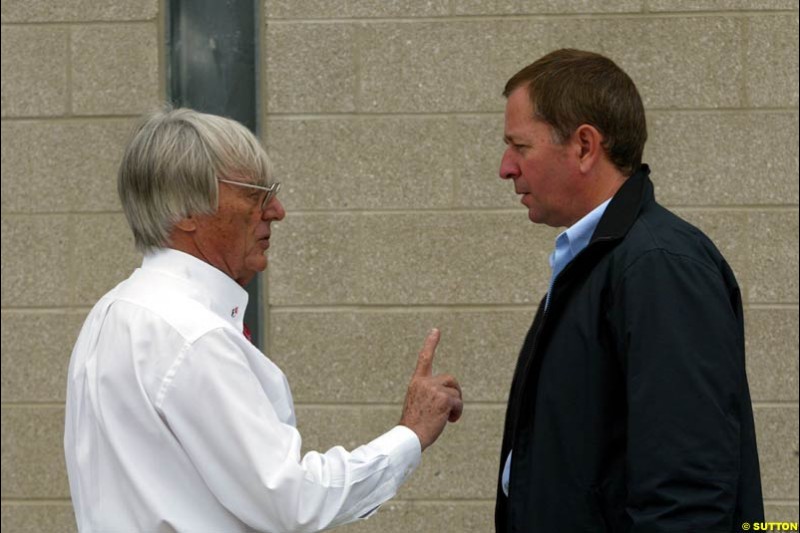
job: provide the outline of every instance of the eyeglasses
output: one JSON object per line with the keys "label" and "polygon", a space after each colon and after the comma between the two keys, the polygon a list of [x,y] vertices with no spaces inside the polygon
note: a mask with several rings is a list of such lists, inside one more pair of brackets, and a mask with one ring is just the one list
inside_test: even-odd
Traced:
{"label": "eyeglasses", "polygon": [[272,198],[276,196],[282,186],[278,181],[267,187],[219,178],[216,179],[219,181],[228,184],[243,187],[265,191],[266,194],[261,202],[260,208],[263,212]]}

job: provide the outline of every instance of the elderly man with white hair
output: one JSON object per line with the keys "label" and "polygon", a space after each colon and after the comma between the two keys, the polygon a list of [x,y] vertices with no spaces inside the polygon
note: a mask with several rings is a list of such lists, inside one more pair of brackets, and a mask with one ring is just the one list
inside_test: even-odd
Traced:
{"label": "elderly man with white hair", "polygon": [[458,420],[463,406],[458,382],[450,375],[431,375],[432,359],[440,335],[435,329],[428,335],[411,379],[399,425],[350,452],[338,446],[324,453],[310,452],[302,456],[291,391],[283,372],[247,339],[242,326],[248,295],[242,286],[268,265],[265,254],[270,245],[271,223],[285,217],[266,152],[249,130],[234,121],[185,109],[158,112],[143,119],[126,148],[118,178],[119,195],[138,250],[144,253],[142,267],[100,299],[88,315],[71,356],[66,409],[65,448],[71,495],[80,532],[158,532],[315,531],[365,518],[393,495],[419,464],[422,451],[438,438],[448,420]]}

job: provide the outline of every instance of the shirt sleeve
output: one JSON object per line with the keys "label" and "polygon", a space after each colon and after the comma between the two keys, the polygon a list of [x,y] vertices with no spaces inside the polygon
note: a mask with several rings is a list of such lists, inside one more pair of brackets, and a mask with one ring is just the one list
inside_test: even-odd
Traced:
{"label": "shirt sleeve", "polygon": [[632,522],[632,531],[662,532],[683,530],[691,526],[692,531],[731,531],[736,501],[742,420],[752,409],[742,388],[747,386],[744,371],[743,337],[734,298],[717,269],[694,259],[655,249],[641,257],[626,271],[610,312],[614,316],[617,341],[625,373],[628,411],[627,462],[627,513]]}
{"label": "shirt sleeve", "polygon": [[[310,452],[301,458],[301,436],[293,424],[281,421],[273,404],[280,391],[267,393],[251,367],[237,340],[224,330],[214,330],[186,348],[165,381],[164,393],[157,407],[202,480],[229,511],[250,527],[260,531],[310,532],[344,524],[370,515],[383,503],[395,495],[400,486],[420,463],[421,448],[416,433],[399,425],[370,442],[351,451],[338,446],[324,453]],[[275,388],[284,385],[282,372],[277,374]],[[291,402],[287,388],[284,401]]]}

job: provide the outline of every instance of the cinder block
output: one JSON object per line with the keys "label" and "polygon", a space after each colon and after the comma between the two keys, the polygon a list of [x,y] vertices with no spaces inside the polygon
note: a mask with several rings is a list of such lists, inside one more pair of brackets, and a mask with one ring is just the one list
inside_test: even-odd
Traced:
{"label": "cinder block", "polygon": [[434,372],[453,374],[460,382],[465,400],[471,402],[505,402],[519,351],[534,314],[533,308],[519,310],[458,312],[445,310],[430,311],[316,312],[274,310],[270,317],[271,329],[267,354],[287,375],[296,401],[302,403],[357,402],[402,402],[425,337],[432,327],[441,329],[441,339],[436,355]]}
{"label": "cinder block", "polygon": [[62,22],[113,21],[152,20],[158,15],[158,0],[137,0],[121,2],[114,0],[64,0],[57,2],[52,2],[45,0],[7,0],[2,3],[2,23]]}
{"label": "cinder block", "polygon": [[270,251],[272,259],[270,270],[270,305],[348,304],[361,303],[393,305],[418,305],[507,303],[536,305],[547,288],[550,274],[548,259],[556,233],[552,228],[533,227],[525,213],[457,212],[422,212],[414,214],[304,215],[287,219],[280,227],[292,232],[287,239],[276,240]]}
{"label": "cinder block", "polygon": [[74,305],[92,306],[99,297],[128,276],[141,263],[141,256],[134,249],[132,236],[122,215],[4,215],[2,219],[2,238],[5,252],[2,256],[2,307],[44,307]]}
{"label": "cinder block", "polygon": [[[471,406],[467,403],[461,420],[454,424],[449,424],[437,442],[423,453],[422,464],[398,494],[398,498],[415,500],[446,499],[492,499],[495,494],[505,406]],[[351,449],[367,442],[396,425],[401,415],[401,405],[395,407],[298,406],[298,427],[303,437],[304,451],[314,450],[324,451],[336,445]]]}
{"label": "cinder block", "polygon": [[131,122],[126,120],[99,120],[95,121],[7,121],[2,124],[2,208],[5,213],[14,212],[117,211],[121,209],[116,189],[116,176],[125,143],[132,127]]}
{"label": "cinder block", "polygon": [[2,222],[2,299],[2,307],[41,307],[70,305],[73,300],[74,288],[69,277],[70,271],[72,247],[71,230],[68,216],[64,215],[37,216],[33,215],[2,215]]}
{"label": "cinder block", "polygon": [[63,449],[64,409],[60,407],[2,407],[2,499],[35,498],[46,499],[69,498],[69,490]]}
{"label": "cinder block", "polygon": [[372,112],[474,112],[503,110],[502,88],[511,75],[553,49],[573,47],[597,51],[610,57],[626,70],[638,86],[646,105],[652,108],[716,108],[742,106],[742,27],[734,17],[676,17],[672,18],[632,18],[533,20],[491,20],[369,24],[363,29],[359,109]]}
{"label": "cinder block", "polygon": [[[403,399],[413,366],[414,351],[410,351],[406,337],[415,335],[418,342],[428,330],[421,323],[413,323],[413,317],[392,315],[397,327],[389,338],[384,330],[379,330],[382,315],[346,312],[273,312],[270,316],[269,346],[266,353],[287,375],[296,403],[310,402],[315,403],[356,402],[401,403]],[[316,373],[324,367],[324,374]]]}
{"label": "cinder block", "polygon": [[416,209],[448,207],[453,204],[454,189],[453,182],[460,162],[452,157],[454,126],[451,120],[442,118],[349,118],[295,120],[291,119],[270,119],[268,126],[268,145],[278,173],[286,187],[281,194],[286,209],[388,209],[409,208]]}
{"label": "cinder block", "polygon": [[752,17],[745,19],[749,25],[749,33],[746,51],[746,88],[750,104],[759,107],[798,107],[798,24],[797,3],[794,2],[794,14]]}
{"label": "cinder block", "polygon": [[[368,24],[362,29],[358,110],[370,112],[474,112],[499,111],[503,109],[502,87],[516,65],[506,58],[509,45],[504,27],[510,22],[477,22],[444,21],[438,22],[386,23]],[[532,24],[535,29],[543,30],[542,25]],[[525,65],[519,61],[518,69]]]}
{"label": "cinder block", "polygon": [[797,504],[789,504],[765,502],[765,517],[767,521],[794,522],[798,522],[798,516],[800,513],[799,508]]}
{"label": "cinder block", "polygon": [[455,126],[447,138],[453,143],[446,153],[452,155],[448,159],[455,170],[455,203],[457,207],[470,208],[499,208],[516,207],[522,209],[519,196],[514,193],[513,182],[499,178],[499,170],[501,159],[506,148],[503,141],[504,129],[504,119],[502,114],[490,115],[454,117]]}
{"label": "cinder block", "polygon": [[749,274],[747,299],[752,302],[774,302],[797,303],[800,292],[798,288],[798,239],[800,235],[798,224],[798,213],[796,209],[789,211],[755,211],[751,213],[749,223],[751,243],[750,256],[751,265]]}
{"label": "cinder block", "polygon": [[752,401],[798,401],[798,361],[797,352],[800,341],[798,333],[798,309],[776,309],[752,308],[745,311],[745,322],[748,377]]}
{"label": "cinder block", "polygon": [[620,0],[612,2],[587,2],[583,0],[494,0],[490,1],[482,0],[454,0],[453,5],[454,15],[516,15],[565,14],[588,13],[594,14],[605,13],[622,13],[641,12],[643,8],[643,0]]}
{"label": "cinder block", "polygon": [[518,213],[469,212],[465,213],[421,213],[413,215],[377,215],[364,217],[361,246],[364,268],[361,279],[363,301],[391,304],[518,304],[537,305],[547,289],[550,276],[548,257],[552,250],[556,233],[552,228],[534,227],[527,218],[527,213],[522,210]]}
{"label": "cinder block", "polygon": [[[626,71],[637,85],[646,107],[651,108],[715,108],[738,107],[743,105],[740,95],[743,67],[741,61],[742,29],[736,18],[728,17],[677,17],[673,18],[623,19],[608,19],[599,23],[602,34],[596,36],[593,49],[610,57]],[[630,46],[630,42],[636,42],[638,46]]]}
{"label": "cinder block", "polygon": [[4,531],[10,531],[16,533],[40,533],[44,532],[55,533],[73,533],[77,531],[77,527],[72,505],[68,500],[62,503],[35,503],[31,502],[21,503],[2,503],[2,527]]}
{"label": "cinder block", "polygon": [[757,435],[763,495],[765,499],[788,500],[797,497],[800,486],[798,482],[798,429],[798,406],[783,406],[777,407],[755,406],[754,413]]}
{"label": "cinder block", "polygon": [[645,153],[645,161],[650,163],[653,169],[652,177],[659,201],[667,205],[707,205],[798,204],[797,167],[798,119],[795,113],[748,113],[695,114],[656,112],[649,114],[649,139]]}
{"label": "cinder block", "polygon": [[451,0],[452,10],[454,15],[486,15],[511,14],[522,14],[524,9],[519,0]]}
{"label": "cinder block", "polygon": [[273,224],[273,230],[268,258],[268,301],[270,305],[328,304],[354,301],[360,290],[357,217],[349,214],[290,215],[282,222]]}
{"label": "cinder block", "polygon": [[141,265],[141,256],[134,247],[132,234],[123,215],[110,215],[106,214],[90,215],[74,215],[72,222],[74,226],[75,238],[72,269],[75,282],[75,301],[77,305],[92,306],[105,293],[129,276],[133,270]]}
{"label": "cinder block", "polygon": [[85,316],[86,312],[18,312],[2,311],[2,318],[2,402],[64,402],[66,393],[67,371],[71,351]]}
{"label": "cinder block", "polygon": [[157,40],[157,25],[153,23],[132,23],[126,24],[77,26],[73,28],[72,41],[72,89],[73,110],[76,114],[93,115],[103,114],[112,115],[140,114],[157,108],[162,97],[159,85],[159,48]]}
{"label": "cinder block", "polygon": [[[355,110],[355,93],[357,85],[356,51],[359,47],[356,42],[355,26],[347,24],[291,24],[269,24],[266,31],[266,46],[264,54],[266,61],[266,105],[268,113],[292,113],[347,112]],[[315,149],[309,145],[309,151]]]}
{"label": "cinder block", "polygon": [[348,526],[353,533],[390,533],[435,532],[484,533],[494,529],[494,501],[472,501],[468,502],[452,501],[413,501],[391,500],[382,506],[377,514],[364,521]]}
{"label": "cinder block", "polygon": [[695,11],[720,11],[729,10],[734,11],[767,10],[788,10],[797,8],[797,2],[794,0],[648,0],[648,9],[653,12],[659,12],[670,11],[674,12]]}
{"label": "cinder block", "polygon": [[494,499],[499,465],[503,426],[505,417],[505,405],[495,406],[472,406],[467,404],[461,419],[457,423],[448,425],[441,437],[431,448],[425,451],[422,465],[398,496],[405,499]]}
{"label": "cinder block", "polygon": [[[2,117],[29,116],[52,116],[64,114],[68,111],[67,76],[69,29],[63,27],[19,26],[7,26],[3,25],[1,38],[2,42]],[[3,2],[4,12],[7,4]]]}
{"label": "cinder block", "polygon": [[267,146],[283,185],[282,198],[286,209],[412,209],[449,207],[480,208],[519,207],[519,199],[510,183],[498,178],[499,164],[504,150],[502,114],[485,116],[360,118],[310,119],[305,120],[270,118],[268,123]]}
{"label": "cinder block", "polygon": [[407,0],[388,2],[377,0],[361,0],[357,2],[346,0],[335,0],[331,1],[317,0],[298,2],[291,0],[267,0],[265,4],[265,14],[268,19],[314,19],[406,17],[424,17],[448,15],[448,2],[421,2],[414,0]]}

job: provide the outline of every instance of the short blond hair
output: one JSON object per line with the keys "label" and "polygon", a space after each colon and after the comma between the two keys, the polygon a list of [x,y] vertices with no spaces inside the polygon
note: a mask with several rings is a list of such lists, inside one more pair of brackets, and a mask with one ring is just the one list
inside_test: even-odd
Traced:
{"label": "short blond hair", "polygon": [[272,177],[271,163],[259,140],[243,125],[233,120],[184,108],[174,109],[167,108],[144,117],[134,131],[131,139],[128,143],[118,173],[118,193],[138,250],[144,253],[168,246],[173,227],[180,220],[190,215],[213,214],[218,208],[218,178],[231,178],[244,179],[256,185],[268,185]]}

